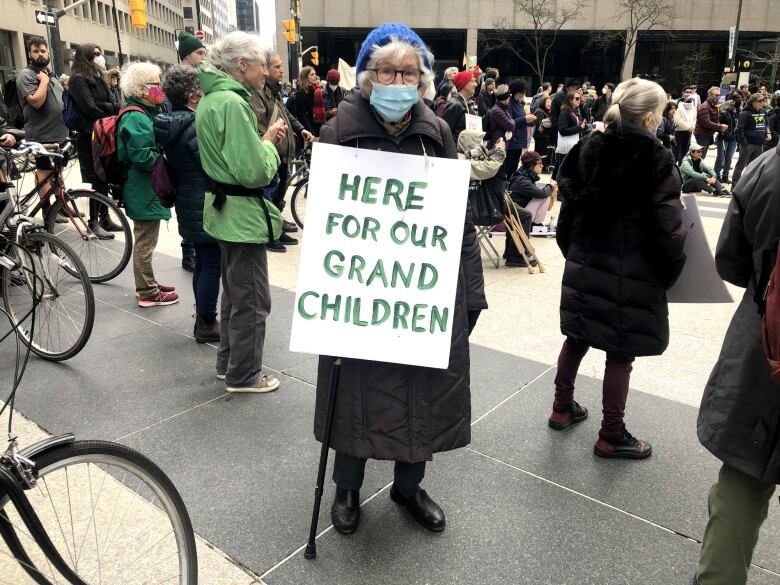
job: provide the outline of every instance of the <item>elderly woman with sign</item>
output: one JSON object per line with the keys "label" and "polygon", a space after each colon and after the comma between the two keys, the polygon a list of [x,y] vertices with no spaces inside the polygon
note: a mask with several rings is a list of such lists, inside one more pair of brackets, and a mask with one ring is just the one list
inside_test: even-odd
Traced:
{"label": "elderly woman with sign", "polygon": [[[470,443],[469,334],[481,310],[487,308],[480,256],[473,225],[467,220],[464,230],[448,369],[440,369],[357,359],[342,359],[329,446],[336,451],[333,478],[337,488],[331,511],[332,522],[337,531],[347,535],[357,529],[360,517],[359,496],[367,458],[395,461],[394,483],[389,493],[393,501],[406,508],[421,525],[433,531],[442,531],[445,526],[444,512],[420,487],[426,464],[434,453],[463,447]],[[457,158],[457,150],[448,126],[425,105],[420,95],[433,79],[432,56],[418,35],[403,24],[385,24],[372,31],[363,43],[355,66],[359,90],[348,95],[339,107],[339,114],[322,127],[320,142],[358,148],[431,157]],[[315,421],[315,437],[322,442],[326,433],[329,377],[334,358],[320,356]]]}

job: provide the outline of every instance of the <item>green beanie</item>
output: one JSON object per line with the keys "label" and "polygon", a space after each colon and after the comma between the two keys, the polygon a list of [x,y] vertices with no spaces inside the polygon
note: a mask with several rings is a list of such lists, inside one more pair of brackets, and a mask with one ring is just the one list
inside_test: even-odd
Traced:
{"label": "green beanie", "polygon": [[195,36],[185,31],[180,31],[178,38],[178,53],[180,58],[184,59],[194,51],[205,47]]}

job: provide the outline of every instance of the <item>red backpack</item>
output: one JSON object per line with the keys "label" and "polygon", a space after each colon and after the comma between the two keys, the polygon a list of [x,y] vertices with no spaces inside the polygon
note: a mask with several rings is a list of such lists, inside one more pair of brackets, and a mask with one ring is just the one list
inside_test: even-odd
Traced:
{"label": "red backpack", "polygon": [[770,374],[773,381],[780,384],[780,245],[777,251],[774,268],[771,273],[763,296],[764,304],[764,311],[761,326],[762,340],[766,356],[770,366]]}
{"label": "red backpack", "polygon": [[126,180],[127,172],[127,164],[118,160],[117,149],[117,130],[120,119],[127,112],[135,111],[147,114],[141,106],[132,105],[120,110],[117,115],[105,117],[94,122],[92,136],[92,156],[96,175],[101,181],[115,185],[120,185]]}

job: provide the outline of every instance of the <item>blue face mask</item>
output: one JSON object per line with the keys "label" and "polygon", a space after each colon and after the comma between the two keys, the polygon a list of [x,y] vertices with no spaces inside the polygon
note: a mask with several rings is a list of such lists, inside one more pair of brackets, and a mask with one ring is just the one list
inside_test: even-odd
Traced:
{"label": "blue face mask", "polygon": [[370,104],[383,119],[389,122],[397,122],[407,114],[418,101],[419,97],[418,91],[416,86],[399,85],[390,85],[374,84],[370,99]]}

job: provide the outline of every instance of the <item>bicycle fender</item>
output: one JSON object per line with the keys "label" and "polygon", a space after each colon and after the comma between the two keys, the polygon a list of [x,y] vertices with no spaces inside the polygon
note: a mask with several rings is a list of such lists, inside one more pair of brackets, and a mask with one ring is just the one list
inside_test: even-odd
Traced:
{"label": "bicycle fender", "polygon": [[50,437],[27,447],[19,451],[18,454],[29,459],[34,459],[42,454],[62,445],[73,443],[76,439],[74,434],[70,433],[61,435]]}

